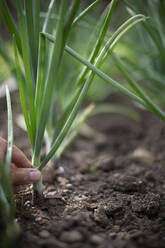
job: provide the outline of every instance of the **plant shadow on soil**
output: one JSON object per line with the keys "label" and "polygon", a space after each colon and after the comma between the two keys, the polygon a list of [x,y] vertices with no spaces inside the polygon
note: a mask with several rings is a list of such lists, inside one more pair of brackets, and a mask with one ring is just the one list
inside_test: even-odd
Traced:
{"label": "plant shadow on soil", "polygon": [[[79,135],[60,160],[55,163],[49,174],[45,173],[44,203],[39,207],[31,205],[31,195],[20,195],[23,200],[18,209],[17,217],[22,227],[23,232],[15,247],[27,248],[31,247],[40,248],[52,247],[61,248],[88,248],[92,247],[107,248],[158,248],[165,247],[165,196],[164,192],[165,188],[165,152],[165,127],[164,123],[152,114],[146,111],[137,110],[141,113],[141,122],[138,123],[126,117],[114,114],[96,116],[89,119],[88,124],[96,130],[95,135],[90,135],[87,137],[83,135]],[[15,143],[24,150],[27,155],[29,152],[28,143],[21,137],[25,137],[24,132],[15,125]],[[4,117],[6,113],[3,113],[0,118],[2,123],[0,136],[5,136],[5,130],[6,124]],[[128,100],[120,96],[116,98],[122,103],[131,104]]]}

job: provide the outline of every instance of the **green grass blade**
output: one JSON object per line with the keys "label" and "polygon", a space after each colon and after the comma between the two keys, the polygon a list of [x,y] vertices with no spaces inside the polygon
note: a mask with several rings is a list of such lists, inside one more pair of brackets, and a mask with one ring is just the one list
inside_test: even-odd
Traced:
{"label": "green grass blade", "polygon": [[[30,58],[31,65],[31,69],[33,73],[33,80],[34,82],[36,78],[37,64],[37,46],[35,38],[36,38],[37,34],[35,34],[34,25],[33,13],[34,9],[35,1],[37,0],[26,0],[24,1],[25,5],[25,20],[27,32],[27,37],[29,46]],[[34,17],[37,18],[37,17],[38,16]],[[39,36],[39,33],[38,34]]]}
{"label": "green grass blade", "polygon": [[6,87],[6,92],[7,102],[8,118],[8,142],[6,158],[5,166],[7,174],[9,174],[10,170],[10,167],[12,158],[12,154],[13,140],[13,132],[12,117],[11,102],[10,95],[8,87]]}
{"label": "green grass blade", "polygon": [[63,36],[64,20],[66,13],[66,0],[62,0],[60,8],[60,18],[57,29],[56,36],[56,43],[54,44],[53,51],[51,59],[51,62],[49,67],[48,74],[46,82],[46,86],[40,111],[39,121],[40,125],[37,129],[37,133],[35,142],[35,146],[34,157],[33,161],[38,160],[36,161],[40,160],[38,159],[40,152],[42,144],[45,129],[48,116],[49,112],[49,107],[51,103],[54,89],[54,75],[57,75],[58,69],[62,56],[64,43],[63,42]]}
{"label": "green grass blade", "polygon": [[[18,224],[15,219],[15,201],[12,192],[12,202],[10,202],[11,198],[9,192],[6,192],[3,187],[1,182],[0,185],[0,202],[1,218],[2,216],[1,222],[2,226],[4,223],[5,228],[2,229],[3,236],[1,236],[1,247],[10,247],[14,244],[13,243],[20,232],[20,228]],[[5,184],[9,184],[12,189],[11,182],[9,175],[8,174],[6,178],[5,176]],[[0,172],[4,177],[4,165],[0,163]]]}
{"label": "green grass blade", "polygon": [[35,110],[34,97],[34,84],[35,86],[34,79],[32,74],[30,58],[30,53],[28,43],[28,37],[27,37],[25,21],[23,13],[22,2],[19,0],[19,4],[17,5],[19,18],[20,25],[21,39],[22,48],[23,54],[23,59],[25,71],[26,84],[27,90],[28,99],[29,109],[30,119],[32,134],[31,134],[33,142],[31,143],[34,143],[36,130]]}
{"label": "green grass blade", "polygon": [[49,5],[48,10],[46,14],[46,18],[45,18],[42,30],[42,32],[47,32],[47,30],[49,23],[50,17],[51,19],[51,14],[55,6],[56,0],[51,0]]}
{"label": "green grass blade", "polygon": [[[30,50],[31,54],[35,55],[35,46],[33,38],[34,34],[34,30],[33,15],[33,2],[35,2],[35,0],[24,0],[24,5],[25,19],[27,34],[29,47],[31,51]],[[32,64],[32,69],[34,65],[35,64]]]}
{"label": "green grass blade", "polygon": [[84,15],[85,16],[99,3],[100,3],[101,0],[97,0],[90,5],[77,16],[74,20],[72,26],[75,26],[83,17],[84,19]]}
{"label": "green grass blade", "polygon": [[[99,34],[99,36],[90,55],[88,61],[93,64],[99,52],[101,45],[104,40],[106,34],[108,30],[109,25],[114,11],[115,5],[116,7],[117,0],[112,0],[112,2],[110,3],[106,17]],[[78,86],[82,84],[89,70],[88,67],[84,67],[81,73],[80,74],[76,84]]]}
{"label": "green grass blade", "polygon": [[125,34],[129,31],[137,24],[141,22],[147,21],[145,20],[148,18],[143,15],[139,14],[136,15],[130,18],[121,25],[114,33],[111,38],[111,39],[110,43],[113,48],[119,41],[123,36]]}
{"label": "green grass blade", "polygon": [[20,96],[21,101],[22,105],[23,112],[26,125],[28,134],[29,136],[30,141],[32,148],[33,150],[34,148],[34,147],[32,135],[31,125],[29,119],[27,106],[26,101],[26,97],[25,93],[23,80],[22,76],[21,67],[19,63],[18,53],[15,39],[14,37],[14,51],[15,57],[16,69],[18,81]]}
{"label": "green grass blade", "polygon": [[[39,44],[39,40],[40,26],[40,0],[33,0],[33,16],[34,32],[34,41],[35,45],[36,57],[36,70],[37,70],[38,55]],[[37,74],[37,71],[36,71],[35,75]]]}
{"label": "green grass blade", "polygon": [[38,64],[37,73],[37,79],[36,88],[35,99],[35,103],[36,121],[36,126],[38,123],[40,111],[40,107],[42,102],[44,91],[45,83],[44,85],[45,76],[44,78],[45,68],[45,49],[46,51],[45,37],[41,34],[40,33],[39,48]]}
{"label": "green grass blade", "polygon": [[73,23],[74,18],[79,8],[80,4],[80,0],[73,0],[72,3],[71,8],[70,6],[70,10],[66,19],[65,24],[65,28],[64,26],[65,30],[65,34],[67,38],[68,32],[69,29],[70,31],[70,28]]}
{"label": "green grass blade", "polygon": [[[80,0],[72,0],[72,3],[68,11],[67,12],[66,19],[65,17],[64,25],[63,40],[62,49],[64,49],[66,41],[68,37],[71,30],[71,27],[75,16],[79,8],[80,2]],[[60,80],[57,80],[56,84],[56,88],[57,90],[60,89]],[[61,91],[62,90],[59,90],[59,94]]]}
{"label": "green grass blade", "polygon": [[7,108],[8,112],[8,142],[6,155],[5,166],[3,167],[4,169],[4,173],[2,173],[3,180],[2,178],[2,180],[5,185],[5,190],[8,197],[8,199],[10,206],[10,216],[11,220],[14,218],[15,206],[14,200],[13,191],[12,185],[9,176],[10,178],[10,171],[12,158],[13,142],[13,130],[12,115],[11,102],[10,95],[8,87],[6,87]]}
{"label": "green grass blade", "polygon": [[106,43],[104,47],[102,49],[97,58],[95,65],[100,66],[101,63],[103,63],[109,53],[110,56],[111,52],[121,39],[125,34],[129,31],[137,24],[141,22],[146,20],[146,17],[144,15],[138,14],[140,15],[136,15],[130,18],[121,25],[114,33]]}
{"label": "green grass blade", "polygon": [[[10,207],[6,197],[5,192],[3,189],[2,185],[0,183],[0,208],[3,215],[6,220],[7,223],[8,220],[9,215],[10,217]],[[4,166],[0,164],[0,171],[2,175],[2,166]]]}
{"label": "green grass blade", "polygon": [[107,15],[103,24],[100,32],[99,37],[96,42],[96,44],[90,56],[90,60],[89,58],[90,63],[93,63],[96,57],[97,56],[101,46],[107,33],[111,19],[112,19],[112,16],[114,12],[114,10],[118,0],[112,0],[112,1],[109,6],[108,10]]}
{"label": "green grass blade", "polygon": [[[62,49],[64,49],[66,41],[68,37],[71,30],[71,27],[75,16],[79,8],[80,2],[80,0],[72,0],[72,3],[68,11],[67,12],[66,19],[65,17],[64,25],[63,40]],[[59,90],[59,95],[61,91],[61,89],[60,91],[61,85],[60,80],[57,80],[56,85],[56,90],[60,89]]]}

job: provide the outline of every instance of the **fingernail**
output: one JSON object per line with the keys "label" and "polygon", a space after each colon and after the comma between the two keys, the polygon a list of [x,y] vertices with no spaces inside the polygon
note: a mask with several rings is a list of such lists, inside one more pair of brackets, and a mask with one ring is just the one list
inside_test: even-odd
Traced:
{"label": "fingernail", "polygon": [[39,180],[41,176],[41,172],[37,170],[31,170],[29,174],[30,176],[30,180],[31,182],[35,182],[39,181]]}

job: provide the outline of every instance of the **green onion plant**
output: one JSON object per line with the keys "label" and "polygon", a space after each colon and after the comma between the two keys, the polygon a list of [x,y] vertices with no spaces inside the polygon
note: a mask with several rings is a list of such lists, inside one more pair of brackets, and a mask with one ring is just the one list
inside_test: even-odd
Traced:
{"label": "green onion plant", "polygon": [[[86,97],[85,98],[85,102],[92,102],[96,103],[94,107],[87,106],[84,110],[80,111],[76,117],[72,126],[59,148],[55,155],[56,158],[60,156],[81,130],[80,129],[83,124],[89,115],[99,114],[104,113],[110,113],[114,112],[126,115],[136,120],[140,120],[138,114],[134,111],[121,106],[116,104],[107,104],[102,104],[102,101],[113,92],[112,88],[107,85],[102,86],[102,79],[94,77],[92,84],[89,89]],[[53,102],[54,100],[54,106],[58,106],[58,113],[54,111],[50,112],[47,126],[45,136],[46,150],[49,152],[51,145],[54,141],[55,134],[56,130],[55,128],[56,124],[55,122],[57,114],[60,115],[64,112],[71,98],[74,91],[75,83],[78,81],[79,75],[82,69],[82,65],[77,61],[72,59],[70,55],[65,52],[58,72],[57,85],[54,95]],[[97,37],[99,33],[99,27],[102,23],[98,23],[95,27],[96,20],[96,16],[91,15],[91,13],[84,17],[86,10],[81,12],[81,17],[83,14],[83,23],[81,18],[80,22],[71,30],[70,35],[68,39],[68,44],[70,45],[84,57],[90,57],[90,52],[95,44]],[[50,24],[44,27],[45,32],[53,33],[53,25],[51,25],[51,20],[59,20],[58,13],[50,15]],[[101,66],[101,69],[109,73],[110,62],[107,58]],[[94,1],[88,9],[88,10],[95,7],[98,3],[98,1]],[[112,32],[108,30],[106,36],[110,37]],[[46,13],[42,12],[40,16],[45,16],[46,18]],[[111,74],[114,74],[114,69],[112,67]],[[77,19],[76,18],[73,25],[75,25]],[[101,18],[105,17],[103,12],[102,16]],[[87,41],[86,37],[90,37]],[[94,29],[93,33],[90,31]],[[63,72],[67,71],[67,73]]]}
{"label": "green onion plant", "polygon": [[[18,23],[15,22],[5,0],[0,0],[0,13],[7,27],[13,38],[16,70],[23,113],[32,150],[32,163],[34,167],[40,170],[47,164],[52,157],[58,157],[67,145],[66,138],[71,141],[81,124],[92,109],[90,106],[85,112],[78,112],[96,75],[110,85],[129,96],[133,99],[144,105],[146,104],[143,98],[135,94],[104,73],[100,68],[114,48],[124,35],[138,23],[146,20],[145,16],[141,14],[135,15],[127,20],[114,32],[110,35],[108,29],[118,0],[112,0],[107,6],[96,25],[97,36],[86,58],[79,52],[73,46],[69,41],[70,35],[93,8],[100,4],[101,0],[97,0],[81,11],[79,9],[81,0],[74,0],[70,1],[66,0],[52,0],[49,5],[47,13],[41,17],[40,4],[40,0],[17,0],[13,3],[18,15]],[[62,71],[62,73],[67,74],[69,78],[66,82],[60,80],[60,75],[63,61],[66,55],[70,57],[70,61],[74,60],[81,64],[81,71],[75,71],[75,76],[70,78],[69,71]],[[41,162],[41,151],[44,141],[44,137],[48,137],[49,143],[45,157]],[[40,182],[34,185],[34,190],[42,194],[42,178]],[[67,95],[65,104],[60,105],[58,99],[63,99]],[[53,24],[53,28],[49,29],[50,19]],[[64,94],[63,88],[67,89]],[[23,63],[23,68],[20,64]]]}
{"label": "green onion plant", "polygon": [[0,219],[1,226],[0,243],[2,248],[12,247],[11,246],[18,236],[20,232],[20,228],[18,223],[16,222],[15,217],[15,202],[14,198],[13,189],[10,178],[10,166],[12,157],[13,139],[13,129],[12,118],[11,103],[10,96],[8,88],[6,88],[7,103],[8,113],[8,145],[6,155],[6,159],[3,165],[2,161],[0,161],[0,172],[1,176],[0,185],[0,211],[1,221]]}

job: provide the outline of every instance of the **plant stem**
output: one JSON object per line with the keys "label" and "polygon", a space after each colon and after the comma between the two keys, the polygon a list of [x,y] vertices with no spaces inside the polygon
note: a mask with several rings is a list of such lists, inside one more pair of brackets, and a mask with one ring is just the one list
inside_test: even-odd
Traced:
{"label": "plant stem", "polygon": [[35,169],[36,168],[40,165],[40,156],[35,156],[33,153],[32,161],[32,165]]}
{"label": "plant stem", "polygon": [[37,183],[34,183],[33,186],[33,191],[36,191],[40,194],[42,194],[43,190],[43,188],[42,175],[40,179]]}
{"label": "plant stem", "polygon": [[[43,191],[43,190],[42,175],[40,179],[37,183],[34,183],[33,185],[33,189],[34,193],[35,191],[39,193],[41,196]],[[38,157],[34,156],[32,160],[33,169],[34,168],[38,168],[40,164],[40,156]],[[34,195],[33,196],[34,198]]]}

